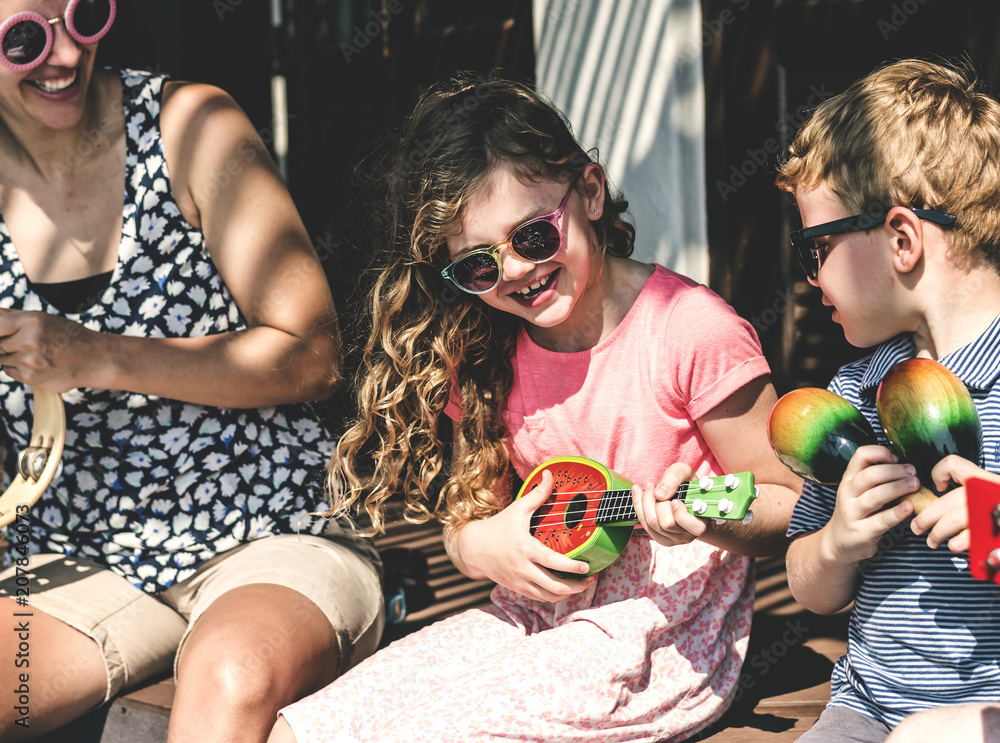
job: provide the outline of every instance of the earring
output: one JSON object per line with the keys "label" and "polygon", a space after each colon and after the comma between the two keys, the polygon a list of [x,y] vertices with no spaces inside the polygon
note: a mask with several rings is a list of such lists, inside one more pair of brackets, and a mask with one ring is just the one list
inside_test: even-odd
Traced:
{"label": "earring", "polygon": [[594,210],[594,215],[599,215],[600,213],[600,211],[598,210]]}

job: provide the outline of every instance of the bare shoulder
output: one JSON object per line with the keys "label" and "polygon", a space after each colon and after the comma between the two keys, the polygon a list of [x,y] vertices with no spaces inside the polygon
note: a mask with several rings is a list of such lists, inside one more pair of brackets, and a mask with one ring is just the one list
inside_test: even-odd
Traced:
{"label": "bare shoulder", "polygon": [[[165,141],[186,142],[192,147],[207,137],[215,146],[225,141],[249,137],[255,133],[247,116],[227,92],[215,86],[201,83],[179,82],[172,81],[165,84],[161,102],[161,130]],[[199,139],[189,142],[188,138],[196,134]]]}
{"label": "bare shoulder", "polygon": [[197,190],[218,173],[224,171],[236,157],[246,158],[243,153],[260,154],[263,148],[258,135],[245,113],[226,91],[210,84],[175,81],[170,81],[164,87],[161,103],[161,132],[164,154],[170,174],[175,198],[186,219],[196,226],[202,226],[196,196]]}

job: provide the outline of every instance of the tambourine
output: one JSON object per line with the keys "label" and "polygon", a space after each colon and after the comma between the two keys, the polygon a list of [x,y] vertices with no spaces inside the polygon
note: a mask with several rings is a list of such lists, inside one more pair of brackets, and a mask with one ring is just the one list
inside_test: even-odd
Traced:
{"label": "tambourine", "polygon": [[63,401],[59,394],[47,390],[34,388],[34,417],[30,445],[19,453],[17,459],[17,472],[11,483],[0,497],[0,528],[12,523],[17,516],[19,506],[30,507],[37,501],[48,486],[59,469],[66,433],[66,422]]}

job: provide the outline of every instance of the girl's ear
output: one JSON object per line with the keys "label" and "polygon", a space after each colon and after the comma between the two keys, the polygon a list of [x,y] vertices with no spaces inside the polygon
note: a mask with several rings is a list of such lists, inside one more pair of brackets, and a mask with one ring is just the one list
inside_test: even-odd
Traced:
{"label": "girl's ear", "polygon": [[892,207],[887,216],[886,223],[892,235],[893,265],[899,273],[907,273],[913,270],[923,256],[924,244],[923,224],[918,216],[910,209],[903,207]]}
{"label": "girl's ear", "polygon": [[599,220],[604,210],[605,194],[605,176],[603,168],[597,163],[590,162],[585,168],[580,177],[580,182],[588,212],[588,218],[592,221]]}

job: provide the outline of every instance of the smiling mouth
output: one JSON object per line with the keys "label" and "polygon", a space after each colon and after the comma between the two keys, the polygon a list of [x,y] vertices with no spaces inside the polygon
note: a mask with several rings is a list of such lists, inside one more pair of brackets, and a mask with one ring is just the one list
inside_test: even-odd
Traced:
{"label": "smiling mouth", "polygon": [[73,71],[73,73],[65,77],[56,79],[44,80],[27,80],[28,83],[42,91],[48,93],[58,93],[70,87],[77,81],[78,75],[77,71]]}
{"label": "smiling mouth", "polygon": [[541,293],[549,283],[555,272],[541,278],[535,282],[518,290],[513,293],[517,298],[530,299]]}

